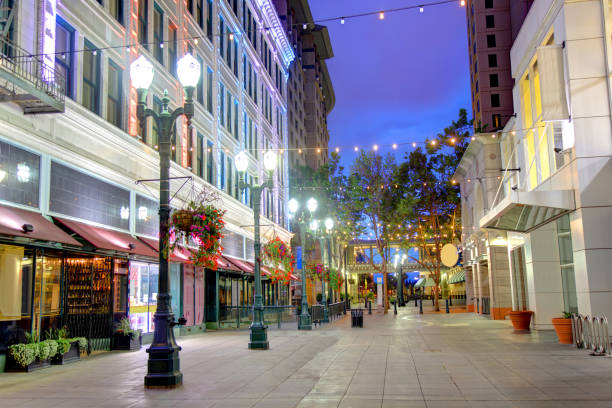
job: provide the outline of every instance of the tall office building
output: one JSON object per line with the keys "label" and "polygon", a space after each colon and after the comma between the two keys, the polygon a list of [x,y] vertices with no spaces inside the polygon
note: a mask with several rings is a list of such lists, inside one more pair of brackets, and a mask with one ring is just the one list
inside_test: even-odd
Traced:
{"label": "tall office building", "polygon": [[472,107],[475,129],[489,131],[501,129],[514,114],[512,90],[514,83],[511,75],[510,64],[510,49],[531,6],[534,0],[467,0],[467,17],[468,39],[471,83]]}

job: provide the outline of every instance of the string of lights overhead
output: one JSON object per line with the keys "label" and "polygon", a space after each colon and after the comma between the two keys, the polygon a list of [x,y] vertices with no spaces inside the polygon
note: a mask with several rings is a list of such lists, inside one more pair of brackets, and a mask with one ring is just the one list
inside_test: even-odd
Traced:
{"label": "string of lights overhead", "polygon": [[[292,24],[293,27],[301,27],[306,30],[320,23],[339,21],[341,24],[345,24],[346,20],[377,15],[379,20],[384,20],[385,15],[417,9],[423,14],[426,8],[445,5],[453,3],[458,4],[463,8],[465,5],[465,0],[441,0],[410,6],[365,12],[356,14],[351,14],[314,20],[313,22],[297,22]],[[42,53],[30,54],[29,57],[42,57],[56,55],[76,54],[79,53],[90,52],[94,55],[101,51],[124,49],[129,52],[132,47],[142,46],[147,47],[154,46],[164,48],[165,44],[172,43],[171,39],[152,42],[139,42],[117,45],[113,45],[102,47],[84,48],[66,51],[58,51],[47,53]],[[227,36],[230,41],[234,40],[235,36],[241,36],[245,34],[240,29],[223,33],[216,32],[204,35],[184,36],[176,41],[191,41],[197,46],[199,41],[213,37]],[[274,28],[264,26],[258,30],[265,33]]]}

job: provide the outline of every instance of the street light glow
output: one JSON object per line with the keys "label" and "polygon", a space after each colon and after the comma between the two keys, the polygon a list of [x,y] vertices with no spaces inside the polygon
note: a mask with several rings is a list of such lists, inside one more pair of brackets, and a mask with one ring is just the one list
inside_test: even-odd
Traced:
{"label": "street light glow", "polygon": [[198,84],[200,77],[200,64],[190,53],[186,53],[177,63],[177,74],[181,83],[184,87],[194,87]]}
{"label": "street light glow", "polygon": [[273,172],[277,165],[277,156],[275,152],[270,150],[265,153],[263,158],[264,162],[264,166],[267,171]]}
{"label": "street light glow", "polygon": [[334,225],[334,221],[330,218],[327,218],[325,221],[325,226],[327,230],[331,230],[332,229]]}
{"label": "street light glow", "polygon": [[236,169],[240,172],[244,172],[247,170],[249,161],[248,157],[245,151],[243,150],[238,153],[235,157],[235,163]]}
{"label": "street light glow", "polygon": [[310,228],[312,231],[316,231],[318,229],[319,225],[319,224],[318,220],[315,219],[310,222]]}
{"label": "street light glow", "polygon": [[288,208],[291,214],[295,214],[297,211],[299,207],[299,203],[298,202],[295,198],[291,198],[288,203]]}
{"label": "street light glow", "polygon": [[318,206],[318,203],[316,199],[314,198],[310,198],[307,202],[307,206],[308,210],[312,213],[315,212]]}
{"label": "street light glow", "polygon": [[152,65],[143,54],[133,62],[130,66],[130,77],[133,85],[136,89],[140,89],[144,90],[148,89],[153,79],[154,74]]}

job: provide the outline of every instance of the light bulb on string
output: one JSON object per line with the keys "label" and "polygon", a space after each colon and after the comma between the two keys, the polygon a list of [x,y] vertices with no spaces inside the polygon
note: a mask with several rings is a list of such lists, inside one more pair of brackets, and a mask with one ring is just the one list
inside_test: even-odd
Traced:
{"label": "light bulb on string", "polygon": [[373,150],[376,151],[378,150],[378,145],[374,144],[376,145],[373,145]]}
{"label": "light bulb on string", "polygon": [[341,24],[345,24],[345,20],[342,16],[341,20]]}
{"label": "light bulb on string", "polygon": [[397,144],[394,143],[392,146],[393,149],[397,149]]}
{"label": "light bulb on string", "polygon": [[424,12],[424,7],[422,6],[420,7],[419,8],[419,12],[422,13]]}
{"label": "light bulb on string", "polygon": [[413,142],[412,145],[413,148],[416,148],[416,144],[417,146],[416,142]]}
{"label": "light bulb on string", "polygon": [[384,18],[384,13],[382,10],[379,14],[379,20],[383,20]]}
{"label": "light bulb on string", "polygon": [[355,153],[356,151],[357,153],[359,149],[356,145],[354,148]]}
{"label": "light bulb on string", "polygon": [[466,5],[465,0],[460,0],[460,6],[463,7]]}

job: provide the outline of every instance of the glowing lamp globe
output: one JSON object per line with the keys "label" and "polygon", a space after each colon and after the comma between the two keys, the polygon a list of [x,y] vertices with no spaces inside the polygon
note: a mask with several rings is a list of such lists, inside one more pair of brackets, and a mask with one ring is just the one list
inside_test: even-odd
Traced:
{"label": "glowing lamp globe", "polygon": [[267,151],[264,155],[263,159],[264,163],[264,168],[268,171],[272,171],[276,168],[278,159],[276,153],[272,151]]}
{"label": "glowing lamp globe", "polygon": [[325,226],[327,230],[331,230],[332,229],[334,225],[334,221],[330,218],[327,218],[325,221]]}
{"label": "glowing lamp globe", "polygon": [[246,171],[248,167],[249,161],[248,157],[245,151],[240,151],[235,157],[235,163],[236,169],[240,172],[244,172]]}
{"label": "glowing lamp globe", "polygon": [[308,210],[312,213],[316,211],[318,204],[316,199],[312,198],[310,198],[307,202],[307,206]]}
{"label": "glowing lamp globe", "polygon": [[145,90],[149,88],[152,82],[154,74],[153,67],[151,63],[142,55],[139,58],[132,62],[130,66],[130,76],[133,86],[137,89]]}
{"label": "glowing lamp globe", "polygon": [[295,214],[297,211],[299,207],[299,205],[298,201],[294,198],[293,198],[289,200],[288,204],[288,208],[291,214]]}
{"label": "glowing lamp globe", "polygon": [[310,229],[314,231],[318,230],[319,224],[318,220],[312,220],[310,223]]}
{"label": "glowing lamp globe", "polygon": [[198,83],[200,76],[200,64],[190,53],[186,53],[177,63],[177,74],[181,83],[184,87],[195,87]]}

